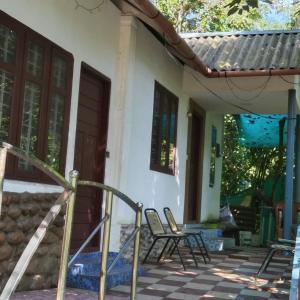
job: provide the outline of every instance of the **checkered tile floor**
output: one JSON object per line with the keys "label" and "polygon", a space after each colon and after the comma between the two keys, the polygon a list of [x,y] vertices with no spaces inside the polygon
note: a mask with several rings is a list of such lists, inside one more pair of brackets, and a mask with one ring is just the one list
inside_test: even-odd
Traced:
{"label": "checkered tile floor", "polygon": [[[183,299],[188,300],[209,299],[228,299],[247,300],[254,299],[258,300],[263,299],[288,299],[289,295],[290,281],[291,273],[290,258],[276,257],[269,267],[267,272],[263,274],[261,279],[255,279],[254,275],[257,271],[266,253],[265,249],[254,248],[250,248],[241,252],[235,252],[224,254],[213,254],[211,263],[206,265],[201,262],[196,270],[192,260],[188,261],[189,266],[185,272],[176,261],[167,260],[159,264],[148,264],[144,266],[148,268],[146,276],[139,278],[138,289],[138,299],[148,300],[171,299]],[[131,287],[123,285],[114,288],[109,292],[117,295],[128,295]]]}
{"label": "checkered tile floor", "polygon": [[[243,300],[254,300],[267,299],[271,300],[280,299],[288,299],[289,295],[291,268],[289,264],[291,258],[280,257],[276,257],[269,267],[267,272],[263,274],[261,279],[255,279],[254,275],[257,271],[265,255],[265,250],[257,248],[250,248],[240,252],[235,251],[224,253],[213,254],[211,263],[206,265],[199,262],[199,266],[196,270],[192,260],[186,260],[188,267],[186,271],[183,270],[177,259],[173,260],[167,259],[158,264],[156,263],[144,265],[147,269],[146,276],[140,277],[138,282],[137,299],[148,300],[173,299],[198,300],[203,299],[212,300],[230,299]],[[27,293],[17,293],[12,300],[23,300],[54,299],[55,291],[51,296],[49,291],[39,291]],[[124,299],[129,299],[130,285],[120,285],[108,291],[106,298],[112,300]],[[69,290],[67,299],[93,300],[97,298],[97,294],[78,290]],[[49,298],[44,296],[49,295]]]}

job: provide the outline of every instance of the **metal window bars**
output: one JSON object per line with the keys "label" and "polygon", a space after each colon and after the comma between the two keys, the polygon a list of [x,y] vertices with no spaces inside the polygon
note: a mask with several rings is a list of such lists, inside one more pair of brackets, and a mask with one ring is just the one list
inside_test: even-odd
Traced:
{"label": "metal window bars", "polygon": [[[9,144],[3,142],[0,146],[0,218],[3,195],[3,187],[7,152],[17,157],[24,160],[39,169],[51,178],[64,189],[56,201],[52,206],[25,248],[3,290],[0,296],[0,300],[9,300],[17,287],[29,264],[31,259],[42,241],[49,227],[61,210],[63,205],[67,204],[65,224],[64,231],[58,284],[56,300],[64,300],[65,294],[67,270],[68,268],[92,238],[100,229],[104,225],[102,245],[102,254],[98,300],[104,300],[105,294],[105,284],[106,276],[112,269],[115,264],[132,240],[134,240],[131,287],[131,300],[135,300],[136,296],[138,266],[140,243],[140,237],[142,217],[142,204],[133,202],[131,199],[119,191],[113,188],[97,182],[78,180],[79,174],[77,171],[70,171],[70,183],[64,177],[40,160]],[[106,193],[105,206],[105,216],[100,222],[80,248],[68,265],[74,209],[76,198],[77,185],[95,187],[107,192]],[[136,213],[135,228],[120,250],[119,254],[111,264],[107,271],[107,266],[111,226],[112,208],[112,204],[114,195],[124,202]]]}

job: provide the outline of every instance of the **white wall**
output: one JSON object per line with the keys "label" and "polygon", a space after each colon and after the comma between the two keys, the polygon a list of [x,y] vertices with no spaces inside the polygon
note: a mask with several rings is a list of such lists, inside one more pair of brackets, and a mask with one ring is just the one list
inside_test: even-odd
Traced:
{"label": "white wall", "polygon": [[[110,103],[111,107],[115,107],[116,97],[116,90],[118,55],[120,12],[110,1],[104,1],[103,5],[100,10],[90,13],[81,9],[75,9],[75,1],[65,0],[53,0],[49,1],[31,0],[0,0],[0,9],[63,48],[74,56],[74,65],[71,106],[70,119],[70,129],[68,139],[68,147],[66,163],[66,178],[73,167],[76,124],[79,84],[81,64],[83,61],[112,80],[112,87]],[[53,187],[44,185],[29,183],[24,184],[16,181],[5,181],[5,190],[10,190],[19,192],[24,191],[48,192],[57,191],[57,187]],[[113,164],[113,160],[107,160],[106,169],[106,177],[107,181],[112,181],[114,168]],[[115,136],[115,122],[110,122],[109,127],[109,137]],[[113,154],[115,139],[108,139],[108,148],[111,152],[111,156],[115,156]],[[110,119],[114,113],[113,110],[110,110]]]}
{"label": "white wall", "polygon": [[[122,163],[120,187],[122,191],[126,193],[135,201],[143,202],[144,208],[151,207],[155,207],[161,214],[163,207],[168,206],[172,209],[178,222],[182,222],[183,218],[183,213],[185,185],[185,173],[187,134],[187,127],[188,119],[186,115],[188,107],[188,97],[182,93],[182,81],[183,67],[168,54],[162,45],[141,23],[137,22],[135,25],[136,41],[134,66],[132,72],[134,74],[131,85],[131,92],[128,93],[127,106],[124,114],[128,116],[125,120],[123,152],[124,157]],[[155,79],[172,92],[179,97],[178,125],[177,130],[177,141],[176,174],[173,176],[150,170],[150,156],[152,125]],[[115,212],[118,216],[118,225],[130,223],[134,222],[134,215],[123,205],[119,205],[115,207]]]}
{"label": "white wall", "polygon": [[[66,175],[73,167],[77,110],[81,62],[83,61],[112,80],[111,91],[107,150],[111,153],[106,162],[105,182],[119,189],[135,200],[143,203],[145,207],[154,207],[162,214],[162,207],[169,206],[173,211],[177,222],[182,223],[183,219],[185,185],[188,121],[187,114],[189,102],[189,95],[183,93],[183,66],[170,55],[166,51],[161,43],[139,22],[130,17],[121,17],[117,8],[109,1],[105,1],[99,12],[89,13],[81,9],[75,9],[75,2],[68,0],[41,1],[37,0],[0,0],[0,8],[7,13],[71,53],[74,58],[74,65],[69,136],[66,166]],[[155,79],[179,97],[179,103],[177,137],[176,174],[172,176],[150,170],[150,153]],[[210,132],[212,123],[218,128],[218,142],[221,138],[222,122],[221,115],[207,114],[203,180],[202,219],[209,214],[217,214],[219,207],[221,159],[217,159],[215,187],[210,189],[208,185],[209,173],[210,148]],[[111,239],[111,249],[116,250],[119,245],[119,225],[134,222],[134,214],[125,206],[116,201],[114,207],[113,232]],[[5,182],[5,190],[38,192],[57,191],[57,187],[39,184],[10,181]]]}

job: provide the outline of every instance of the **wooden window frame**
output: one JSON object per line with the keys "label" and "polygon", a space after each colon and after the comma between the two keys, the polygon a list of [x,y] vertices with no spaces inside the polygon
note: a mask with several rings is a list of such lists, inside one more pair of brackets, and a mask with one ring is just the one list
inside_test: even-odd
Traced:
{"label": "wooden window frame", "polygon": [[[178,111],[178,104],[179,100],[178,97],[158,82],[155,80],[154,95],[153,113],[152,130],[151,147],[150,156],[150,168],[151,170],[163,173],[170,175],[175,175],[177,135]],[[166,139],[167,149],[166,161],[165,166],[162,166],[160,162],[161,154],[162,127],[162,115],[164,111],[167,111],[167,135]],[[169,161],[170,150],[170,146],[171,125],[170,119],[173,112],[175,112],[175,116],[174,137],[174,141],[173,162],[171,168]],[[159,115],[159,124],[157,130],[154,125],[155,121],[155,115],[157,112]],[[157,92],[160,94],[159,98],[157,98]],[[157,111],[155,111],[156,107],[159,107]],[[163,103],[167,103],[165,107]]]}
{"label": "wooden window frame", "polygon": [[[7,142],[20,148],[23,105],[24,101],[24,90],[26,80],[37,83],[41,86],[41,95],[39,117],[37,132],[37,137],[36,156],[41,160],[46,161],[48,145],[48,134],[50,103],[50,96],[55,89],[52,83],[52,75],[54,56],[63,57],[67,64],[67,76],[66,89],[58,93],[65,95],[64,112],[64,119],[62,127],[62,135],[60,153],[60,163],[58,172],[64,175],[68,139],[69,121],[74,58],[71,54],[44,37],[0,10],[0,24],[9,28],[17,34],[16,51],[16,56],[15,65],[9,65],[0,61],[0,68],[8,72],[14,76],[14,81],[10,117],[9,133]],[[31,171],[22,170],[18,166],[18,159],[9,155],[6,170],[6,177],[11,179],[45,183],[54,183],[51,179],[35,168]],[[29,41],[32,41],[42,46],[44,51],[43,72],[41,79],[37,81],[35,77],[26,72],[26,61]]]}

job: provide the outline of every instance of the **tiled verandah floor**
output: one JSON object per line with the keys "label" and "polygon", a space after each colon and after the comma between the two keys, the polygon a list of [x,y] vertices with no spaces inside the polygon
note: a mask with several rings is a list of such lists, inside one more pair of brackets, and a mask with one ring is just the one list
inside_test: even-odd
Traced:
{"label": "tiled verandah floor", "polygon": [[[249,248],[239,252],[235,251],[221,252],[212,254],[212,260],[210,264],[199,263],[198,269],[194,267],[193,261],[189,259],[186,261],[188,268],[184,271],[175,256],[174,260],[166,259],[163,262],[144,265],[147,271],[145,276],[139,278],[137,299],[149,300],[172,299],[184,299],[188,300],[205,299],[235,299],[240,300],[259,299],[288,299],[290,286],[291,266],[289,263],[291,259],[286,257],[276,257],[269,267],[267,272],[262,275],[260,279],[255,279],[255,275],[266,253],[266,249],[254,248]],[[13,300],[20,300],[55,299],[55,290],[50,290],[14,294]],[[130,285],[120,285],[108,291],[106,298],[111,300],[120,299],[129,299]],[[96,293],[79,290],[68,290],[66,300],[74,299],[87,300],[97,299]]]}

